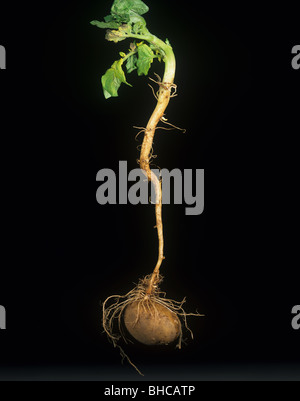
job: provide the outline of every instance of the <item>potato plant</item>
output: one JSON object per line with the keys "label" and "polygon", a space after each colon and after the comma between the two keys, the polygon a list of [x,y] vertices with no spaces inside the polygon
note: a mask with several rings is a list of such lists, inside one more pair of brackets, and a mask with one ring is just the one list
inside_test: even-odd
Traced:
{"label": "potato plant", "polygon": [[[155,191],[155,208],[156,226],[158,238],[158,258],[152,273],[139,280],[138,285],[126,295],[112,295],[103,302],[102,317],[103,327],[109,338],[120,350],[121,354],[134,366],[118,342],[122,339],[127,342],[131,336],[136,340],[146,345],[163,344],[168,344],[177,340],[177,345],[180,349],[182,337],[182,322],[189,331],[186,319],[187,315],[201,316],[197,313],[188,315],[183,309],[184,300],[180,302],[167,299],[160,290],[159,286],[162,280],[160,273],[160,268],[164,258],[164,245],[162,215],[162,191],[161,180],[151,170],[150,166],[153,155],[153,139],[157,128],[172,129],[177,127],[167,121],[165,111],[171,98],[177,95],[177,87],[174,82],[176,63],[173,50],[168,40],[163,41],[149,31],[143,16],[148,11],[148,7],[142,0],[115,0],[111,8],[111,13],[101,21],[94,20],[90,23],[99,28],[107,29],[105,39],[117,43],[127,39],[131,39],[127,53],[120,52],[120,58],[114,62],[101,79],[105,99],[118,96],[118,91],[122,83],[131,86],[127,81],[124,70],[129,74],[136,70],[139,76],[147,75],[154,59],[164,63],[164,74],[162,79],[155,73],[156,79],[150,78],[158,87],[158,92],[150,85],[156,100],[156,105],[145,128],[137,126],[144,135],[138,162],[144,174],[154,187]],[[160,122],[163,127],[157,127]]]}

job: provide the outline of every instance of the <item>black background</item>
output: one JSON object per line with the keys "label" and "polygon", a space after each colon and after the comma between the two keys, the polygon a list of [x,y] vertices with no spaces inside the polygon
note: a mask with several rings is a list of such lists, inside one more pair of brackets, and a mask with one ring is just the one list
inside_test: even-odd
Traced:
{"label": "black background", "polygon": [[[145,15],[150,31],[163,39],[167,37],[172,45],[177,59],[176,82],[179,96],[172,100],[167,110],[168,121],[187,129],[187,133],[160,131],[156,133],[154,149],[158,166],[168,168],[205,168],[205,212],[198,216],[185,216],[185,205],[164,206],[165,257],[161,273],[166,277],[162,286],[169,298],[180,300],[187,295],[186,309],[206,314],[205,318],[190,318],[190,325],[196,338],[181,349],[128,346],[127,351],[136,364],[143,367],[148,376],[159,371],[163,380],[172,365],[174,377],[181,378],[208,366],[221,367],[227,363],[239,370],[239,366],[280,366],[300,362],[300,332],[291,328],[291,308],[299,303],[298,220],[297,197],[300,71],[291,68],[291,48],[299,43],[299,14],[291,2],[265,7],[256,3],[180,2],[164,1],[147,1],[151,11]],[[111,294],[128,292],[139,278],[151,272],[157,256],[153,206],[110,205],[100,206],[95,199],[97,171],[105,167],[118,171],[118,160],[127,160],[129,170],[137,167],[138,150],[133,125],[144,126],[155,104],[146,76],[138,78],[135,71],[126,77],[133,87],[121,86],[118,98],[104,100],[99,78],[118,56],[118,52],[127,50],[129,43],[116,44],[105,41],[104,32],[90,25],[89,20],[100,19],[109,13],[111,1],[54,1],[48,4],[16,2],[0,6],[0,42],[7,50],[7,70],[0,71],[1,115],[1,256],[0,303],[7,309],[7,330],[0,330],[0,366],[3,373],[25,372],[29,367],[50,376],[51,369],[88,375],[89,369],[101,378],[106,373],[113,380],[125,374],[134,381],[136,372],[126,365],[120,369],[120,357],[101,332],[100,302]],[[149,73],[162,73],[163,66],[155,61]]]}

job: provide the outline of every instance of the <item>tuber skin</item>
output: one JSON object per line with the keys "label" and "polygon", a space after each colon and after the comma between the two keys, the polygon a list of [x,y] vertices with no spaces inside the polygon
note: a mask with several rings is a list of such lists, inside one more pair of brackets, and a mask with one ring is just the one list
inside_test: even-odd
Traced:
{"label": "tuber skin", "polygon": [[181,332],[181,324],[176,314],[166,307],[158,303],[152,302],[151,303],[135,301],[127,306],[124,313],[124,323],[129,333],[138,341],[146,345],[168,345],[177,339]]}

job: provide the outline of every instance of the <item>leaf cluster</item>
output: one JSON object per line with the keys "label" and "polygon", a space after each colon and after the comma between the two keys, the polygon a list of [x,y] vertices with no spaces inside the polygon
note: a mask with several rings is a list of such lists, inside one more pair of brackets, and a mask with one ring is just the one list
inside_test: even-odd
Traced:
{"label": "leaf cluster", "polygon": [[[126,39],[132,37],[138,38],[139,36],[146,37],[150,35],[146,25],[146,20],[141,16],[148,12],[149,8],[142,0],[115,0],[111,8],[111,14],[105,17],[103,21],[93,20],[91,24],[103,29],[107,29],[105,38],[109,41],[118,42]],[[161,60],[161,55],[158,49],[151,43],[147,44],[142,41],[138,43],[134,41],[130,45],[129,53],[120,53],[121,59],[114,62],[101,78],[102,85],[105,98],[114,97],[118,96],[118,90],[121,84],[124,83],[131,86],[126,80],[122,65],[126,60],[126,69],[128,74],[137,69],[138,76],[147,75],[154,58]]]}
{"label": "leaf cluster", "polygon": [[[103,22],[97,20],[91,21],[91,24],[96,26],[100,28],[109,29],[119,29],[123,24],[123,31],[126,31],[126,29],[131,32],[138,34],[143,34],[148,32],[146,26],[146,22],[142,15],[148,12],[149,8],[143,1],[139,0],[115,0],[111,8],[111,14],[105,17]],[[117,35],[121,38],[122,35]]]}

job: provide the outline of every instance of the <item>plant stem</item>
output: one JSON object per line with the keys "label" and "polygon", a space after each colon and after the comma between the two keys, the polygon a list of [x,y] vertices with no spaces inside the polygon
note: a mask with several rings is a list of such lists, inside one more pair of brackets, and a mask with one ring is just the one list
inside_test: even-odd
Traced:
{"label": "plant stem", "polygon": [[158,257],[157,262],[149,282],[149,285],[147,291],[147,295],[151,295],[151,294],[158,279],[160,267],[164,258],[164,243],[162,217],[162,191],[161,180],[151,171],[150,166],[151,153],[155,131],[158,123],[163,116],[169,102],[175,75],[176,63],[174,54],[172,48],[151,34],[151,42],[155,45],[162,49],[164,54],[165,70],[162,82],[160,83],[157,104],[148,122],[145,132],[141,150],[139,163],[142,170],[154,187],[156,199],[155,211],[156,219],[156,225],[158,237]]}
{"label": "plant stem", "polygon": [[127,60],[131,55],[132,57],[132,55],[137,53],[137,49],[135,49],[133,50],[127,54],[122,58],[123,62]]}

